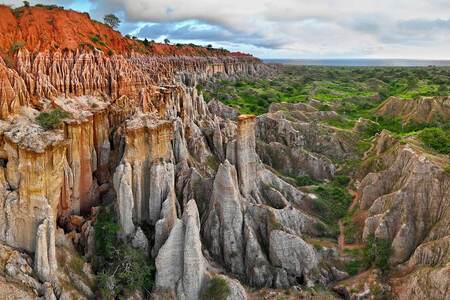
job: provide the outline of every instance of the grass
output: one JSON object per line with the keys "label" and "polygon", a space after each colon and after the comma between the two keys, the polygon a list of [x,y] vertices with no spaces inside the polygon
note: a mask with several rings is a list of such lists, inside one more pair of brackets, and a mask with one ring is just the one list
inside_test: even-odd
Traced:
{"label": "grass", "polygon": [[41,112],[36,118],[36,122],[42,127],[46,130],[56,129],[61,123],[64,118],[69,118],[70,114],[58,108],[48,112]]}
{"label": "grass", "polygon": [[230,288],[228,285],[227,281],[223,278],[218,276],[214,276],[208,283],[208,284],[202,298],[204,300],[224,300],[228,297],[231,292]]}

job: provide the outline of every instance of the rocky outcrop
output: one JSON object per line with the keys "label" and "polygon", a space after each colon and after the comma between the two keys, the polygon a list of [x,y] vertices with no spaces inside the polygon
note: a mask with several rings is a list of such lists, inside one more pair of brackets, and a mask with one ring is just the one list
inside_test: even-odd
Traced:
{"label": "rocky outcrop", "polygon": [[200,236],[200,221],[197,207],[194,200],[190,200],[187,205],[182,220],[177,219],[165,244],[162,246],[156,259],[156,266],[157,270],[156,279],[156,287],[162,289],[170,289],[176,291],[177,298],[182,299],[199,299],[201,290],[206,280],[206,261],[202,254]]}
{"label": "rocky outcrop", "polygon": [[269,106],[269,113],[259,116],[256,123],[257,151],[262,161],[275,169],[288,176],[293,177],[308,175],[319,180],[329,179],[334,176],[336,169],[331,159],[342,159],[356,156],[356,145],[357,136],[352,132],[318,123],[323,120],[332,119],[337,117],[336,113],[331,111],[320,111],[312,106],[302,103],[292,104],[280,103]]}
{"label": "rocky outcrop", "polygon": [[135,227],[133,221],[134,202],[132,190],[132,177],[131,173],[132,171],[131,167],[129,163],[125,163],[118,166],[114,175],[114,188],[116,192],[117,197],[116,204],[116,210],[118,213],[118,217],[121,228],[126,236],[130,235],[134,233]]}
{"label": "rocky outcrop", "polygon": [[444,299],[450,285],[448,279],[448,260],[450,253],[449,235],[450,195],[450,175],[443,169],[449,162],[447,157],[427,153],[413,138],[408,138],[405,142],[401,143],[387,132],[383,131],[375,139],[372,148],[367,152],[362,167],[361,180],[357,194],[361,210],[367,210],[367,216],[364,227],[363,238],[373,235],[378,238],[386,240],[390,243],[391,250],[390,263],[401,275],[396,275],[392,281],[393,291],[397,298],[423,299],[427,298]]}
{"label": "rocky outcrop", "polygon": [[442,122],[444,123],[450,119],[450,97],[422,97],[409,100],[396,97],[390,97],[378,107],[375,112],[378,115],[382,116],[399,117],[406,123],[412,122],[417,123],[423,123]]}
{"label": "rocky outcrop", "polygon": [[56,219],[61,194],[64,184],[64,170],[67,163],[66,158],[66,145],[61,131],[46,132],[32,123],[26,116],[19,116],[10,123],[2,122],[2,159],[4,163],[0,171],[2,192],[0,196],[0,213],[1,217],[0,226],[0,239],[9,245],[32,252],[36,249],[38,227],[46,218],[51,224],[56,224]]}
{"label": "rocky outcrop", "polygon": [[235,273],[240,274],[244,272],[243,238],[242,234],[243,220],[243,211],[241,195],[239,189],[236,169],[226,160],[219,168],[215,177],[213,190],[210,202],[210,211],[205,224],[205,232],[204,237],[212,255],[219,259],[223,259],[225,266]]}
{"label": "rocky outcrop", "polygon": [[[377,137],[372,152],[369,151],[367,159],[370,160],[372,155],[378,155],[387,167],[383,170],[375,173],[369,173],[361,182],[358,193],[361,209],[368,209],[369,214],[364,230],[364,237],[373,234],[379,238],[388,240],[392,242],[392,250],[391,263],[396,264],[405,262],[419,245],[426,240],[428,235],[432,234],[432,239],[438,239],[449,234],[448,229],[443,229],[447,224],[442,222],[449,213],[450,205],[450,176],[442,169],[445,165],[445,159],[426,154],[423,150],[413,144],[402,145],[397,143],[385,149],[381,146],[391,140],[388,133],[384,131]],[[433,233],[439,230],[439,234]],[[378,149],[383,149],[381,153]]]}
{"label": "rocky outcrop", "polygon": [[36,239],[35,262],[35,269],[39,277],[43,282],[48,281],[54,281],[56,278],[57,264],[56,260],[55,237],[55,225],[51,223],[53,222],[52,217],[44,220],[42,224],[38,227]]}

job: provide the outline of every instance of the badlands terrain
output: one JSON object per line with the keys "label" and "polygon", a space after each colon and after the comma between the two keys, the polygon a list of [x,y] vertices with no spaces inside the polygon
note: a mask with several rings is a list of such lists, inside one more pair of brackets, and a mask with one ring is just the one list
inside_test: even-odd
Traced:
{"label": "badlands terrain", "polygon": [[0,7],[0,299],[327,299],[450,299],[450,68],[343,68],[270,66],[250,55],[194,45],[165,45],[125,36],[85,14],[52,6]]}

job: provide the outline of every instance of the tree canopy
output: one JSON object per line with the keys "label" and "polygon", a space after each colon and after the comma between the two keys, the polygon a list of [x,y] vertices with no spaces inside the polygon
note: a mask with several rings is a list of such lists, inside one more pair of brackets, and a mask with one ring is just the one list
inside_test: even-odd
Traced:
{"label": "tree canopy", "polygon": [[104,16],[104,20],[105,24],[106,24],[112,28],[117,28],[120,24],[121,22],[119,18],[113,14],[109,14]]}

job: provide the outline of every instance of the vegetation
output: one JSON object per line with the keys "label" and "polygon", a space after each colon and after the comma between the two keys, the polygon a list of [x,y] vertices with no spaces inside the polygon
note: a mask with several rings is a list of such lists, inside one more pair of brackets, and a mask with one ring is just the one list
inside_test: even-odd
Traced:
{"label": "vegetation", "polygon": [[359,272],[368,268],[373,267],[379,268],[381,271],[385,272],[389,270],[389,261],[391,253],[391,243],[387,240],[377,238],[372,234],[367,237],[366,244],[364,248],[350,251],[355,258],[346,264],[346,271],[351,275],[355,275]]}
{"label": "vegetation", "polygon": [[348,177],[342,176],[337,176],[332,182],[320,184],[314,191],[319,198],[313,203],[313,210],[322,220],[325,223],[331,228],[336,236],[338,233],[338,226],[337,224],[338,220],[345,216],[348,208],[351,203],[352,199],[346,188],[348,181]]}
{"label": "vegetation", "polygon": [[227,282],[224,278],[217,276],[215,276],[209,281],[205,291],[203,295],[202,299],[207,300],[205,299],[212,300],[224,300],[229,296],[230,292],[231,292]]}
{"label": "vegetation", "polygon": [[111,27],[111,28],[116,29],[120,25],[121,21],[118,17],[113,14],[108,14],[104,16],[104,23]]}
{"label": "vegetation", "polygon": [[14,42],[13,43],[10,48],[10,53],[13,54],[17,52],[17,51],[25,46],[25,42],[23,40],[19,40]]}
{"label": "vegetation", "polygon": [[58,9],[64,9],[64,7],[63,6],[51,5],[39,4],[37,4],[34,6],[44,8],[49,10]]}
{"label": "vegetation", "polygon": [[340,104],[339,111],[342,115],[352,120],[362,117],[376,119],[369,111],[374,108],[389,96],[397,96],[407,99],[411,99],[421,96],[449,95],[448,86],[450,86],[449,67],[424,67],[418,68],[396,67],[337,67],[315,66],[286,66],[275,76],[269,76],[254,80],[247,79],[229,80],[223,80],[208,84],[205,89],[205,99],[208,101],[215,98],[229,105],[237,108],[243,113],[250,113],[261,114],[267,112],[270,103],[285,102],[295,103],[308,101],[312,99],[318,100],[324,103],[322,110],[327,110],[327,104],[335,102]]}
{"label": "vegetation", "polygon": [[49,112],[41,112],[36,118],[36,122],[42,127],[46,130],[49,130],[57,128],[61,123],[64,118],[69,118],[70,114],[58,108],[55,109]]}
{"label": "vegetation", "polygon": [[428,147],[431,148],[440,153],[450,155],[450,131],[445,131],[441,128],[426,128],[421,131],[418,135],[423,144]]}
{"label": "vegetation", "polygon": [[304,175],[306,176],[299,176],[295,178],[295,183],[296,181],[297,186],[304,186],[315,185],[319,183],[319,182],[308,175]]}
{"label": "vegetation", "polygon": [[165,40],[164,38],[164,43],[166,44],[170,44],[170,40],[166,38]]}
{"label": "vegetation", "polygon": [[445,172],[450,174],[450,164],[448,164],[444,169]]}
{"label": "vegetation", "polygon": [[389,270],[389,260],[391,252],[391,243],[387,240],[377,238],[372,234],[367,237],[367,245],[363,250],[363,254],[364,264],[368,266],[374,266],[384,271]]}
{"label": "vegetation", "polygon": [[96,254],[93,264],[95,270],[98,275],[98,287],[103,297],[107,299],[121,297],[137,289],[141,289],[149,295],[154,279],[154,265],[145,255],[142,250],[132,248],[129,244],[122,241],[117,238],[120,227],[116,222],[115,218],[112,212],[105,209],[99,212],[94,228],[95,232],[95,240]]}

